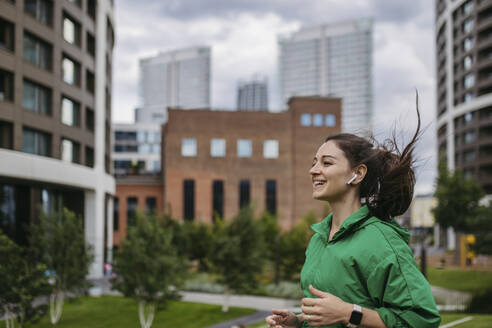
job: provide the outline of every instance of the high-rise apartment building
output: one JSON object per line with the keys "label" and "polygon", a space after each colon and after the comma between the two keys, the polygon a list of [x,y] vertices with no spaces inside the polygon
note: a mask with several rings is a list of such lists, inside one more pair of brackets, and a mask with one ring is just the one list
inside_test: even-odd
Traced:
{"label": "high-rise apartment building", "polygon": [[37,218],[40,210],[49,213],[65,207],[83,217],[86,239],[93,247],[95,258],[90,270],[90,277],[97,278],[103,276],[103,262],[111,261],[112,235],[112,196],[115,190],[115,182],[110,173],[111,117],[111,66],[114,42],[113,5],[109,0],[91,0],[57,1],[47,0],[13,1],[0,0],[0,229],[20,245],[26,243],[26,225]]}
{"label": "high-rise apartment building", "polygon": [[286,103],[291,96],[332,96],[342,98],[342,131],[364,134],[372,130],[373,103],[372,80],[372,19],[360,19],[303,28],[289,35],[279,36],[279,78],[282,101]]}
{"label": "high-rise apartment building", "polygon": [[262,79],[263,80],[256,78],[250,81],[241,81],[238,83],[237,98],[237,110],[256,111],[268,111],[268,84],[266,78]]}
{"label": "high-rise apartment building", "polygon": [[487,194],[492,194],[492,1],[478,0],[459,0],[452,1],[436,0],[436,9],[437,95],[437,127],[438,151],[441,159],[445,160],[450,169],[462,169],[466,177],[474,177],[482,186]]}
{"label": "high-rise apartment building", "polygon": [[164,123],[167,119],[167,107],[197,109],[210,107],[210,63],[211,49],[207,47],[193,47],[161,53],[156,56],[140,60],[140,76],[139,87],[140,105],[136,110],[135,121],[139,123]]}
{"label": "high-rise apartment building", "polygon": [[141,123],[131,124],[123,124],[119,123],[112,126],[114,138],[112,157],[115,177],[119,178],[130,175],[159,175],[161,171],[161,126],[156,124],[145,124]]}

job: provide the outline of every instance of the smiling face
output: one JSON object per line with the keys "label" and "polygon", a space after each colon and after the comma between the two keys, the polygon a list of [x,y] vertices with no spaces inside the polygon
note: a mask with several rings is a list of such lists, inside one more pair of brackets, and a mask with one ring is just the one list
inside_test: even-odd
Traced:
{"label": "smiling face", "polygon": [[320,200],[331,201],[343,198],[352,187],[346,183],[354,176],[354,171],[352,170],[348,161],[344,153],[337,145],[334,141],[329,141],[320,146],[313,160],[312,166],[309,172],[312,178],[313,194],[313,198]]}

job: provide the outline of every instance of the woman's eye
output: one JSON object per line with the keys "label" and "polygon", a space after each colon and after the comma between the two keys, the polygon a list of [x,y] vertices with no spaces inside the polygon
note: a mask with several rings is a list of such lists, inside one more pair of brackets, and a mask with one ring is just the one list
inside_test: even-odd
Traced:
{"label": "woman's eye", "polygon": [[323,163],[326,167],[326,165],[331,165],[331,163],[329,162],[325,162]]}

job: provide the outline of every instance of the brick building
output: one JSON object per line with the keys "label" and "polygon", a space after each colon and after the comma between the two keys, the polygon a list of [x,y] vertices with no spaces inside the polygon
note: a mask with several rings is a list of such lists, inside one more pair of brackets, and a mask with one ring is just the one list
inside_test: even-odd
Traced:
{"label": "brick building", "polygon": [[156,176],[148,175],[130,175],[126,176],[119,176],[116,180],[116,195],[114,198],[113,208],[114,212],[113,216],[114,220],[113,225],[113,247],[119,247],[122,241],[126,238],[127,232],[127,227],[136,223],[136,212],[139,210],[145,213],[154,213],[158,215],[162,212],[163,204],[162,179],[160,175]]}
{"label": "brick building", "polygon": [[173,217],[180,219],[212,222],[215,212],[227,219],[237,214],[240,207],[249,203],[253,205],[257,214],[267,210],[276,214],[282,227],[288,229],[299,219],[310,210],[314,210],[318,216],[323,216],[325,203],[312,199],[312,191],[311,180],[308,172],[314,155],[326,136],[341,132],[341,98],[305,97],[293,97],[288,103],[288,110],[280,113],[260,112],[189,110],[170,109],[168,122],[164,125],[162,134],[163,140],[163,203]]}

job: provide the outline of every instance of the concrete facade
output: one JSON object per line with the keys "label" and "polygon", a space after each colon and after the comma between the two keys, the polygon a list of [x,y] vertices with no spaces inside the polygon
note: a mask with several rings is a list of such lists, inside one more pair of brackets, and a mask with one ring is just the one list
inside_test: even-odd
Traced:
{"label": "concrete facade", "polygon": [[[38,204],[45,208],[47,198],[32,197],[36,194],[48,195],[48,191],[56,193],[63,199],[62,207],[76,202],[77,213],[83,217],[86,239],[93,246],[95,259],[90,269],[90,278],[98,278],[103,276],[103,262],[111,260],[112,230],[112,207],[111,196],[115,190],[115,183],[110,171],[111,74],[112,53],[114,44],[114,25],[112,1],[107,0],[97,1],[81,0],[80,5],[67,1],[40,1],[35,8],[30,7],[23,1],[0,1],[0,21],[12,27],[14,38],[6,37],[7,43],[0,46],[0,72],[4,81],[0,106],[0,180],[1,196],[8,195],[18,189],[26,189],[32,205],[29,220],[36,219]],[[1,209],[10,220],[21,220],[11,209],[18,205],[10,198],[0,196]],[[65,98],[76,104],[67,116],[64,106]],[[74,192],[83,199],[71,199],[65,191]],[[36,85],[32,95],[28,89]],[[25,131],[35,131],[33,139],[31,134]],[[69,65],[65,66],[65,59],[69,59]]]}
{"label": "concrete facade", "polygon": [[[312,199],[312,188],[310,176],[308,172],[314,155],[326,136],[339,133],[341,129],[341,102],[340,98],[296,97],[289,100],[289,110],[279,113],[237,111],[169,110],[169,120],[163,127],[163,179],[164,205],[174,218],[184,219],[184,180],[194,180],[194,221],[213,222],[213,199],[212,186],[214,180],[224,181],[224,216],[227,220],[239,212],[239,181],[245,179],[250,181],[250,198],[257,215],[266,210],[266,180],[276,180],[276,207],[280,225],[286,229],[291,228],[306,212],[313,211],[320,217],[325,213],[325,203]],[[223,139],[225,143],[225,152],[222,156],[214,157],[211,153],[211,139]],[[238,157],[238,141],[240,140],[251,140],[252,152],[250,157]],[[278,157],[265,158],[265,140],[276,140],[278,144]],[[196,143],[196,154],[192,156],[182,156],[184,139],[194,139]],[[322,118],[321,124],[314,125],[315,120],[319,124],[318,118]]]}
{"label": "concrete facade", "polygon": [[373,48],[372,41],[373,21],[369,18],[364,18],[304,27],[291,34],[278,36],[279,58],[279,79],[282,102],[286,103],[289,98],[295,96],[313,96],[336,97],[342,98],[342,132],[365,135],[372,132],[373,106],[373,88],[372,67]]}
{"label": "concrete facade", "polygon": [[439,156],[447,162],[448,168],[453,169],[461,169],[466,177],[473,178],[482,186],[487,194],[492,194],[492,40],[492,3],[488,1],[461,0],[457,1],[443,0],[436,0],[436,64],[437,98],[437,127],[438,149]]}

